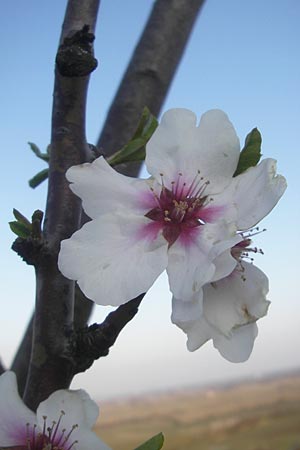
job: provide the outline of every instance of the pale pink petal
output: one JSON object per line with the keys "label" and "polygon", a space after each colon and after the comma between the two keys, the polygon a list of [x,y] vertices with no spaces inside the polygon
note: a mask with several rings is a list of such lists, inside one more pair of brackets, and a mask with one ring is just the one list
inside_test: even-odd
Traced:
{"label": "pale pink petal", "polygon": [[1,375],[0,380],[0,447],[11,447],[21,445],[26,445],[26,424],[29,423],[33,425],[36,423],[36,416],[30,409],[25,406],[18,393],[17,383],[15,374],[11,370]]}
{"label": "pale pink petal", "polygon": [[167,241],[158,234],[158,230],[148,230],[149,223],[156,224],[143,216],[109,214],[86,224],[69,239],[62,242],[58,263],[59,268],[66,277],[77,280],[78,284],[87,297],[99,304],[117,306],[127,302],[142,293],[147,291],[167,266]]}
{"label": "pale pink petal", "polygon": [[148,200],[151,195],[150,189],[146,180],[137,179],[125,176],[112,169],[103,157],[99,157],[92,163],[86,163],[71,167],[66,174],[67,179],[71,182],[70,187],[74,193],[82,199],[84,209],[87,215],[92,218],[96,218],[101,215],[115,211],[136,211],[144,214],[149,208]]}
{"label": "pale pink petal", "polygon": [[283,194],[287,186],[285,178],[280,175],[276,175],[276,161],[273,159],[264,159],[258,166],[250,168],[245,172],[234,178],[233,183],[235,186],[234,200],[236,204],[238,213],[237,225],[239,230],[246,230],[254,226],[268,214],[275,206]]}
{"label": "pale pink petal", "polygon": [[239,141],[232,125],[224,111],[216,110],[207,111],[202,117],[198,127],[195,114],[185,109],[171,109],[164,114],[158,127],[148,143],[146,149],[146,165],[149,173],[159,180],[162,174],[166,186],[170,188],[170,183],[176,180],[177,174],[182,173],[185,183],[190,184],[199,171],[204,180],[210,182],[205,193],[213,193],[220,192],[229,182],[236,168],[239,157]]}
{"label": "pale pink petal", "polygon": [[[70,390],[59,390],[50,395],[49,398],[40,404],[37,410],[37,417],[40,428],[42,428],[44,421],[43,417],[47,417],[47,423],[52,424],[53,420],[57,423],[62,411],[64,412],[57,431],[57,440],[72,430],[68,443],[64,446],[67,448],[74,442],[79,441],[71,447],[77,450],[85,449],[86,450],[109,450],[109,448],[97,437],[95,433],[91,431],[92,426],[96,423],[99,411],[97,404],[93,401],[85,391],[81,390],[74,391]],[[66,432],[62,433],[65,428]]]}

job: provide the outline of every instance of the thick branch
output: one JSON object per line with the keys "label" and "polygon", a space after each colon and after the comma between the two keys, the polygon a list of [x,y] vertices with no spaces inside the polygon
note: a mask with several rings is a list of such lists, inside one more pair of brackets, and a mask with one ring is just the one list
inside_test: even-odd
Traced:
{"label": "thick branch", "polygon": [[[13,361],[10,369],[16,373],[19,392],[22,397],[25,388],[29,365],[31,355],[34,315],[33,313],[29,322],[20,345]],[[88,321],[94,303],[85,297],[84,295],[76,284],[75,289],[74,321],[74,329],[76,330],[84,327]],[[1,361],[0,363],[0,375],[1,373]]]}
{"label": "thick branch", "polygon": [[[158,115],[163,103],[183,53],[196,17],[205,0],[157,0],[140,39],[116,94],[99,139],[97,146],[104,149],[106,155],[110,155],[127,143],[134,131],[143,108],[147,106],[154,115]],[[133,176],[137,175],[137,167],[132,164],[120,172]]]}
{"label": "thick branch", "polygon": [[[80,201],[71,193],[65,178],[65,172],[70,166],[86,161],[88,156],[88,147],[85,134],[85,111],[87,91],[89,76],[63,76],[56,67],[52,118],[51,151],[47,204],[44,226],[44,236],[45,246],[36,268],[37,280],[36,304],[31,361],[24,396],[24,401],[30,408],[35,409],[40,402],[56,389],[68,387],[72,378],[73,362],[68,356],[68,340],[67,335],[73,328],[74,292],[74,282],[66,279],[59,272],[57,266],[57,258],[61,240],[69,237],[79,227],[81,208]],[[60,43],[66,43],[65,39],[73,36],[88,25],[90,33],[94,31],[99,4],[99,0],[69,0],[64,21]]]}
{"label": "thick branch", "polygon": [[29,322],[20,345],[11,366],[11,370],[15,372],[17,378],[19,393],[21,396],[23,395],[26,383],[31,353],[32,343],[33,328],[34,318],[34,313]]}

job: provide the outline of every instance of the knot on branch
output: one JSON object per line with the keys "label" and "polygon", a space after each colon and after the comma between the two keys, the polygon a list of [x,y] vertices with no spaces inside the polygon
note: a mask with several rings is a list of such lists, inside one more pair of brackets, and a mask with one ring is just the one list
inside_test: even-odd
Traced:
{"label": "knot on branch", "polygon": [[65,77],[77,77],[86,76],[96,69],[98,63],[96,58],[94,58],[93,51],[93,42],[95,38],[94,34],[89,32],[89,25],[84,25],[82,29],[76,32],[71,36],[64,39],[58,50],[56,58],[56,66],[60,74]]}
{"label": "knot on branch", "polygon": [[44,251],[46,247],[42,231],[43,212],[37,209],[33,214],[31,223],[20,213],[16,210],[14,210],[15,217],[19,220],[16,222],[10,222],[12,230],[16,233],[20,235],[13,243],[11,248],[29,265],[36,266],[42,252],[45,254],[48,253]]}
{"label": "knot on branch", "polygon": [[102,324],[95,324],[76,331],[71,337],[71,352],[76,366],[75,373],[83,372],[89,368],[95,360],[108,355],[110,347],[114,344],[120,332],[130,320],[132,320],[138,311],[138,308],[145,294],[143,293],[134,299],[116,309],[108,315]]}
{"label": "knot on branch", "polygon": [[18,237],[13,243],[11,248],[29,265],[36,266],[40,256],[42,248],[44,247],[44,243],[42,239],[37,239],[31,236],[27,238],[22,238]]}

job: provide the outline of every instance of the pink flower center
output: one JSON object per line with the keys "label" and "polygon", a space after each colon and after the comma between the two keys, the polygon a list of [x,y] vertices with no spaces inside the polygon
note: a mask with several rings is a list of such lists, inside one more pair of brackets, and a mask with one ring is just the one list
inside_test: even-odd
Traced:
{"label": "pink flower center", "polygon": [[167,240],[170,246],[177,240],[180,235],[188,237],[195,228],[205,224],[208,216],[203,207],[208,204],[207,196],[203,194],[210,181],[203,181],[199,171],[189,187],[182,180],[182,174],[179,172],[177,181],[171,183],[171,189],[168,189],[163,182],[163,174],[161,174],[162,180],[161,190],[159,194],[155,193],[153,189],[151,189],[157,205],[144,215],[153,221],[160,224],[164,238]]}
{"label": "pink flower center", "polygon": [[260,230],[259,231],[259,227],[254,228],[256,229],[252,229],[247,232],[241,232],[239,233],[243,240],[237,244],[233,247],[232,246],[231,252],[232,256],[239,262],[243,259],[248,259],[252,262],[253,262],[253,258],[248,255],[251,253],[258,253],[263,255],[264,254],[262,249],[256,247],[252,247],[252,237],[256,235],[266,231],[266,229]]}
{"label": "pink flower center", "polygon": [[241,232],[239,233],[243,240],[235,245],[235,246],[231,248],[231,255],[236,259],[238,263],[235,270],[241,273],[241,278],[245,281],[246,279],[243,274],[245,270],[243,264],[243,260],[250,260],[251,264],[255,259],[249,255],[252,253],[258,253],[263,255],[264,253],[262,249],[256,247],[252,247],[252,237],[262,232],[267,231],[264,229],[259,231],[259,227],[254,228],[256,229],[252,229],[247,232]]}
{"label": "pink flower center", "polygon": [[69,450],[79,441],[73,441],[70,439],[73,432],[79,425],[73,425],[69,431],[61,427],[62,418],[65,414],[62,410],[60,416],[57,422],[53,421],[50,427],[47,423],[47,417],[45,416],[43,417],[44,423],[42,431],[38,430],[36,424],[33,425],[27,424],[26,439],[26,445],[21,449],[28,450]]}

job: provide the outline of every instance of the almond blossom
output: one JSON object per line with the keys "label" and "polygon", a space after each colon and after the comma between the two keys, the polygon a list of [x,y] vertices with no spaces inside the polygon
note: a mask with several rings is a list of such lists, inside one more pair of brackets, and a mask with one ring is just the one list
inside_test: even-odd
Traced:
{"label": "almond blossom", "polygon": [[36,413],[32,412],[23,402],[19,396],[17,386],[16,375],[9,371],[0,376],[0,448],[16,447],[20,450],[53,450],[109,450],[108,446],[101,441],[91,429],[95,423],[98,416],[98,407],[83,390],[59,390],[50,395],[48,399],[40,403]]}
{"label": "almond blossom", "polygon": [[[166,269],[169,279],[170,289],[176,299],[185,302],[202,302],[202,287],[207,283],[224,278],[233,271],[237,263],[230,249],[242,239],[237,232],[253,226],[274,207],[285,188],[283,178],[275,175],[275,161],[266,159],[255,174],[242,174],[233,178],[240,157],[240,146],[235,130],[225,113],[219,110],[208,111],[202,116],[198,127],[195,114],[185,109],[173,109],[164,114],[160,124],[146,146],[146,166],[151,177],[145,180],[126,177],[113,170],[102,156],[93,162],[71,167],[66,174],[73,192],[81,198],[84,210],[92,220],[86,224],[69,239],[62,241],[58,263],[61,271],[66,277],[76,280],[87,297],[102,305],[120,305],[148,290],[160,274]],[[253,192],[248,193],[251,184]]]}
{"label": "almond blossom", "polygon": [[213,344],[224,358],[232,362],[243,362],[248,359],[252,351],[255,339],[258,333],[257,320],[266,315],[270,303],[266,298],[268,291],[268,279],[262,271],[252,264],[243,261],[242,266],[238,266],[230,275],[221,280],[203,286],[203,301],[200,305],[197,301],[183,303],[173,298],[173,304],[172,321],[187,334],[187,349],[193,352],[212,338]]}
{"label": "almond blossom", "polygon": [[[208,283],[203,288],[203,300],[195,299],[190,302],[183,302],[174,296],[172,300],[172,321],[187,334],[187,348],[191,351],[196,350],[209,340],[213,339],[213,345],[218,349],[222,356],[232,362],[242,362],[248,359],[252,351],[254,343],[258,333],[257,320],[266,315],[270,303],[266,298],[269,288],[268,277],[259,269],[244,259],[249,259],[249,252],[263,252],[252,245],[253,230],[247,233],[240,232],[241,241],[233,246],[231,253],[238,263],[232,273],[222,279]],[[246,230],[254,225],[274,207],[286,189],[286,182],[283,176],[276,176],[276,162],[271,159],[265,159],[258,166],[250,168],[243,174],[234,178],[231,188],[234,192],[234,197],[239,205],[236,222],[238,230]],[[253,207],[255,200],[257,205]]]}

